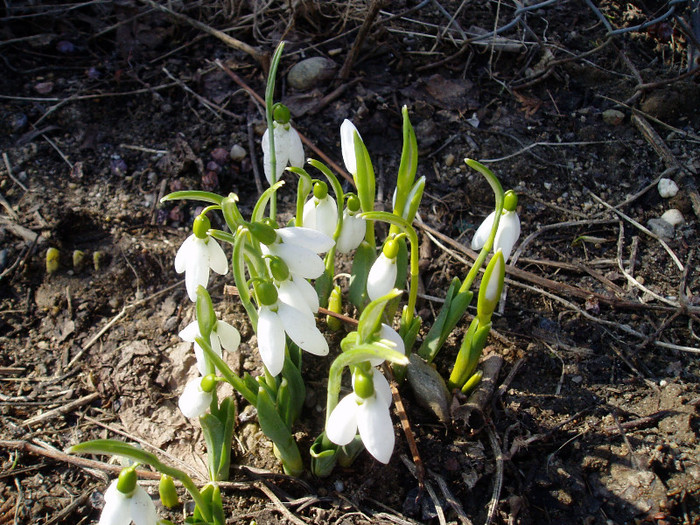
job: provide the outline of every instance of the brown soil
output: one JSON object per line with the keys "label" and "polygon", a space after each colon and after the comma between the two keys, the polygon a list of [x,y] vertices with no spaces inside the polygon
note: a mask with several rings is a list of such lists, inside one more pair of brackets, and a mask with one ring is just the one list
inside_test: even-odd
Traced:
{"label": "brown soil", "polygon": [[[486,183],[459,160],[467,156],[489,162],[505,187],[518,190],[523,231],[517,268],[509,272],[508,301],[496,322],[490,351],[506,359],[482,429],[440,424],[404,388],[400,391],[426,472],[426,492],[419,493],[411,454],[397,419],[397,447],[388,467],[363,455],[350,470],[337,469],[328,479],[284,477],[245,402],[240,402],[231,483],[223,486],[231,523],[553,523],[697,523],[700,519],[699,374],[698,191],[700,128],[698,75],[685,76],[687,40],[677,19],[606,40],[605,28],[586,3],[562,2],[528,11],[496,47],[463,42],[462,32],[503,26],[514,18],[512,5],[479,1],[467,5],[456,1],[428,2],[402,17],[417,1],[387,2],[360,49],[347,79],[317,82],[311,92],[295,93],[280,79],[280,96],[295,111],[294,124],[322,151],[339,162],[338,128],[343,118],[351,118],[360,130],[375,164],[381,201],[389,199],[400,155],[400,107],[407,104],[421,150],[419,172],[428,179],[420,218],[437,234],[420,230],[427,254],[421,280],[429,297],[442,297],[452,276],[466,274],[464,245],[493,202]],[[180,415],[175,402],[195,359],[176,334],[194,315],[173,265],[174,252],[187,234],[196,204],[158,205],[164,192],[186,188],[238,193],[247,214],[257,194],[254,174],[263,120],[259,106],[214,61],[219,60],[262,95],[265,74],[254,58],[183,20],[164,13],[144,2],[6,3],[1,6],[0,187],[0,523],[95,523],[112,470],[106,463],[80,464],[62,452],[77,441],[106,437],[136,442],[196,476],[203,472],[203,439],[197,426]],[[370,8],[364,2],[201,2],[161,4],[269,53],[282,36],[287,42],[283,73],[305,56],[328,56],[341,67]],[[254,336],[235,297],[222,293],[227,277],[210,285],[217,311],[241,330],[244,344],[229,360],[238,370],[258,371]],[[327,362],[308,356],[308,409],[295,430],[304,451],[322,427]],[[667,11],[661,2],[601,3],[601,10],[614,27],[637,25]],[[645,227],[672,207],[685,218],[662,242]],[[213,151],[239,144],[249,153],[243,160],[227,160],[216,177],[207,174]],[[671,200],[660,198],[655,181],[663,173],[681,188]],[[454,337],[436,360],[440,371],[446,372],[460,342]],[[44,267],[48,247],[60,249],[60,270],[49,276]],[[428,326],[440,305],[428,297],[419,306]],[[74,271],[71,260],[74,249],[85,252],[87,264]],[[284,189],[281,208],[289,212],[294,190]],[[182,524],[181,510],[160,514]],[[453,31],[437,5],[456,18]],[[345,90],[319,104],[339,86]]]}

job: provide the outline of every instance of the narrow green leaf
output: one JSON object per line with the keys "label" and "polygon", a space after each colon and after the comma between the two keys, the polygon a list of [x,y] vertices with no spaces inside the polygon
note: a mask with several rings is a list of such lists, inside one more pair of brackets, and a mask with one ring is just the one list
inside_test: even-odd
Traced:
{"label": "narrow green leaf", "polygon": [[369,342],[377,332],[382,322],[384,310],[388,302],[395,298],[400,296],[403,292],[395,288],[387,294],[369,303],[362,313],[359,320],[358,325],[359,343],[362,344]]}
{"label": "narrow green leaf", "polygon": [[192,190],[181,191],[173,192],[163,197],[160,202],[163,202],[175,200],[192,200],[210,203],[220,205],[224,198],[223,196],[211,192]]}

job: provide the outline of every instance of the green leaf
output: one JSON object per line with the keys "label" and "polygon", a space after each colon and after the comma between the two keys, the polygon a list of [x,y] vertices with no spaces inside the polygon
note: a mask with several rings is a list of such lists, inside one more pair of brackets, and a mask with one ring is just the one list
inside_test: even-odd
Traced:
{"label": "green leaf", "polygon": [[461,284],[459,277],[454,277],[446,293],[445,300],[440,310],[423,342],[417,352],[421,357],[429,363],[435,358],[440,348],[440,340],[451,306],[452,301],[458,290]]}
{"label": "green leaf", "polygon": [[232,371],[228,365],[211,347],[210,343],[202,337],[196,337],[194,341],[201,347],[205,354],[224,378],[228,382],[250,403],[255,405],[256,399],[257,384],[251,390],[249,381],[242,379]]}
{"label": "green leaf", "polygon": [[354,136],[354,144],[357,167],[357,173],[355,176],[355,182],[362,210],[368,212],[374,210],[375,190],[375,174],[369,154],[362,140],[357,132],[353,132]]}
{"label": "green leaf", "polygon": [[258,391],[258,401],[257,405],[258,417],[261,428],[267,437],[271,439],[277,448],[282,460],[283,466],[286,473],[290,475],[297,476],[303,472],[303,465],[299,451],[290,431],[280,416],[273,400],[265,388],[260,387]]}
{"label": "green leaf", "polygon": [[[306,394],[305,384],[301,373],[299,369],[293,362],[292,358],[287,358],[284,363],[282,373],[283,378],[287,379],[288,385],[289,404],[291,411],[291,418],[288,420],[290,428],[300,415],[304,405]],[[278,400],[280,395],[278,391]],[[292,353],[292,348],[289,352]]]}
{"label": "green leaf", "polygon": [[403,209],[402,217],[408,222],[412,223],[422,200],[424,190],[426,181],[425,177],[421,177],[414,185],[409,193],[407,201]]}
{"label": "green leaf", "polygon": [[418,159],[418,150],[416,136],[410,121],[407,107],[403,106],[402,110],[403,122],[403,143],[401,159],[397,179],[397,185],[396,200],[394,212],[405,217],[405,214],[401,213],[404,209],[405,205],[410,199],[409,192],[416,175]]}
{"label": "green leaf", "polygon": [[383,314],[387,303],[393,299],[400,296],[403,292],[397,289],[392,289],[389,293],[369,303],[362,313],[359,320],[358,325],[359,343],[361,344],[370,342],[373,337],[378,332],[383,319]]}
{"label": "green leaf", "polygon": [[175,200],[192,200],[205,202],[220,205],[225,198],[222,196],[211,192],[192,190],[181,191],[173,192],[163,197],[160,202],[163,202]]}
{"label": "green leaf", "polygon": [[350,301],[359,311],[363,310],[367,299],[366,288],[367,278],[372,265],[376,258],[375,250],[368,242],[363,241],[357,249],[353,261],[349,289],[349,297]]}
{"label": "green leaf", "polygon": [[199,285],[196,291],[197,298],[196,303],[196,313],[199,331],[200,335],[206,340],[209,341],[212,332],[216,326],[218,320],[214,311],[213,304],[210,296],[207,291],[203,286]]}
{"label": "green leaf", "polygon": [[284,185],[284,180],[278,181],[263,192],[259,198],[254,208],[251,218],[251,222],[258,222],[262,220],[265,216],[265,209],[267,204],[274,195],[276,191]]}

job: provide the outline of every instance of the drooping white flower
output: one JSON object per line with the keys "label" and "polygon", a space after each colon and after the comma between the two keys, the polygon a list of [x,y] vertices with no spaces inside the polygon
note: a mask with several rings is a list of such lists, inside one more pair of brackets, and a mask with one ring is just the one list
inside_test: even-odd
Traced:
{"label": "drooping white flower", "polygon": [[[303,167],[305,160],[303,146],[299,134],[288,122],[284,124],[275,121],[273,123],[275,148],[276,166],[274,182],[278,181],[288,165],[296,167]],[[262,145],[265,175],[269,184],[273,185],[270,142],[268,128],[265,132],[262,138]]]}
{"label": "drooping white flower", "polygon": [[355,249],[360,245],[366,234],[366,221],[349,212],[346,208],[343,214],[343,222],[341,232],[336,242],[336,250],[340,253],[348,253]]}
{"label": "drooping white flower", "polygon": [[[222,348],[230,352],[236,351],[241,341],[241,336],[237,329],[228,323],[218,320],[210,336],[210,344],[215,353],[220,357],[222,356]],[[193,321],[184,328],[178,335],[185,341],[194,343],[194,350],[197,361],[198,371],[203,375],[207,374],[203,349],[196,343],[195,338],[200,336],[198,321]]]}
{"label": "drooping white flower", "polygon": [[293,275],[309,279],[317,278],[324,272],[325,268],[323,261],[317,254],[327,252],[334,244],[333,239],[314,229],[303,227],[287,227],[275,230],[279,241],[267,246],[262,246],[263,253],[275,255],[283,260]]}
{"label": "drooping white flower", "polygon": [[[516,211],[504,211],[501,216],[496,234],[494,240],[493,251],[502,250],[505,261],[507,262],[510,256],[512,250],[520,235],[520,221]],[[474,250],[481,250],[485,244],[488,238],[495,219],[495,211],[492,211],[481,224],[477,230],[471,242],[471,248]]]}
{"label": "drooping white flower", "polygon": [[370,300],[374,300],[387,294],[393,289],[397,276],[397,266],[396,257],[391,258],[386,256],[383,251],[375,261],[370,269],[367,280],[367,293]]}
{"label": "drooping white flower", "polygon": [[208,392],[204,391],[201,385],[204,378],[200,376],[189,381],[185,387],[178,401],[178,406],[185,417],[190,418],[196,418],[204,414],[209,407],[212,401],[212,391]]}
{"label": "drooping white flower", "polygon": [[318,312],[320,305],[318,295],[315,289],[306,279],[290,275],[290,279],[277,283],[278,296],[278,300],[304,313],[307,313],[312,316]]}
{"label": "drooping white flower", "polygon": [[304,227],[310,228],[318,231],[332,238],[335,232],[337,221],[337,207],[335,199],[328,194],[324,197],[319,199],[314,196],[305,203],[303,211],[303,223]]}
{"label": "drooping white flower", "polygon": [[[378,334],[380,339],[376,344],[381,344],[390,349],[405,355],[405,345],[403,340],[399,334],[395,330],[385,323],[382,323]],[[381,358],[373,358],[368,361],[373,367],[381,365],[385,360]]]}
{"label": "drooping white flower", "polygon": [[329,350],[328,343],[316,325],[315,318],[306,311],[298,309],[279,300],[273,305],[263,305],[258,310],[258,323],[257,327],[258,347],[262,361],[272,376],[276,376],[282,371],[285,355],[285,333],[303,350],[315,355],[324,356],[328,354]]}
{"label": "drooping white flower", "polygon": [[346,118],[341,125],[340,130],[342,157],[347,170],[353,176],[357,174],[357,162],[355,154],[354,141],[354,135],[355,133],[359,134],[355,126]]}
{"label": "drooping white flower", "polygon": [[330,441],[340,446],[349,444],[354,438],[358,431],[365,447],[369,453],[379,461],[385,464],[389,462],[394,446],[395,441],[394,432],[389,409],[392,398],[390,387],[383,375],[376,371],[372,371],[373,375],[374,394],[367,398],[361,398],[353,392],[341,399],[329,416],[326,426],[326,435]]}
{"label": "drooping white flower", "polygon": [[222,275],[228,273],[228,262],[222,247],[211,237],[201,238],[192,233],[183,243],[176,254],[175,267],[177,273],[185,272],[185,279],[187,292],[191,301],[196,302],[196,289],[200,285],[206,288],[208,284],[210,269]]}
{"label": "drooping white flower", "polygon": [[133,522],[136,525],[156,525],[158,518],[155,506],[152,500],[146,491],[138,485],[131,494],[125,494],[118,490],[117,485],[118,480],[114,479],[104,494],[105,505],[100,516],[99,525],[129,525]]}

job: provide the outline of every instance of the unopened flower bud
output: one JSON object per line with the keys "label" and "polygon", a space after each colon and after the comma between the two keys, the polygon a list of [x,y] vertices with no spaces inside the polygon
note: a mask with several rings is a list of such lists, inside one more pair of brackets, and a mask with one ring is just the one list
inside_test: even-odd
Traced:
{"label": "unopened flower bud", "polygon": [[171,508],[176,506],[179,504],[179,500],[176,488],[172,477],[162,473],[159,484],[159,494],[162,504],[167,508]]}
{"label": "unopened flower bud", "polygon": [[59,266],[59,262],[60,254],[59,250],[53,247],[49,247],[46,253],[45,265],[46,263],[46,272],[49,274],[53,274],[58,270]]}
{"label": "unopened flower bud", "polygon": [[[338,314],[342,312],[342,295],[340,286],[335,285],[329,296],[328,304],[328,308],[330,311]],[[333,331],[337,331],[341,329],[342,325],[340,320],[334,316],[328,315],[326,318],[328,328]]]}
{"label": "unopened flower bud", "polygon": [[84,260],[85,255],[83,251],[79,250],[74,250],[72,257],[73,266],[74,272],[80,272],[84,266],[85,261]]}

